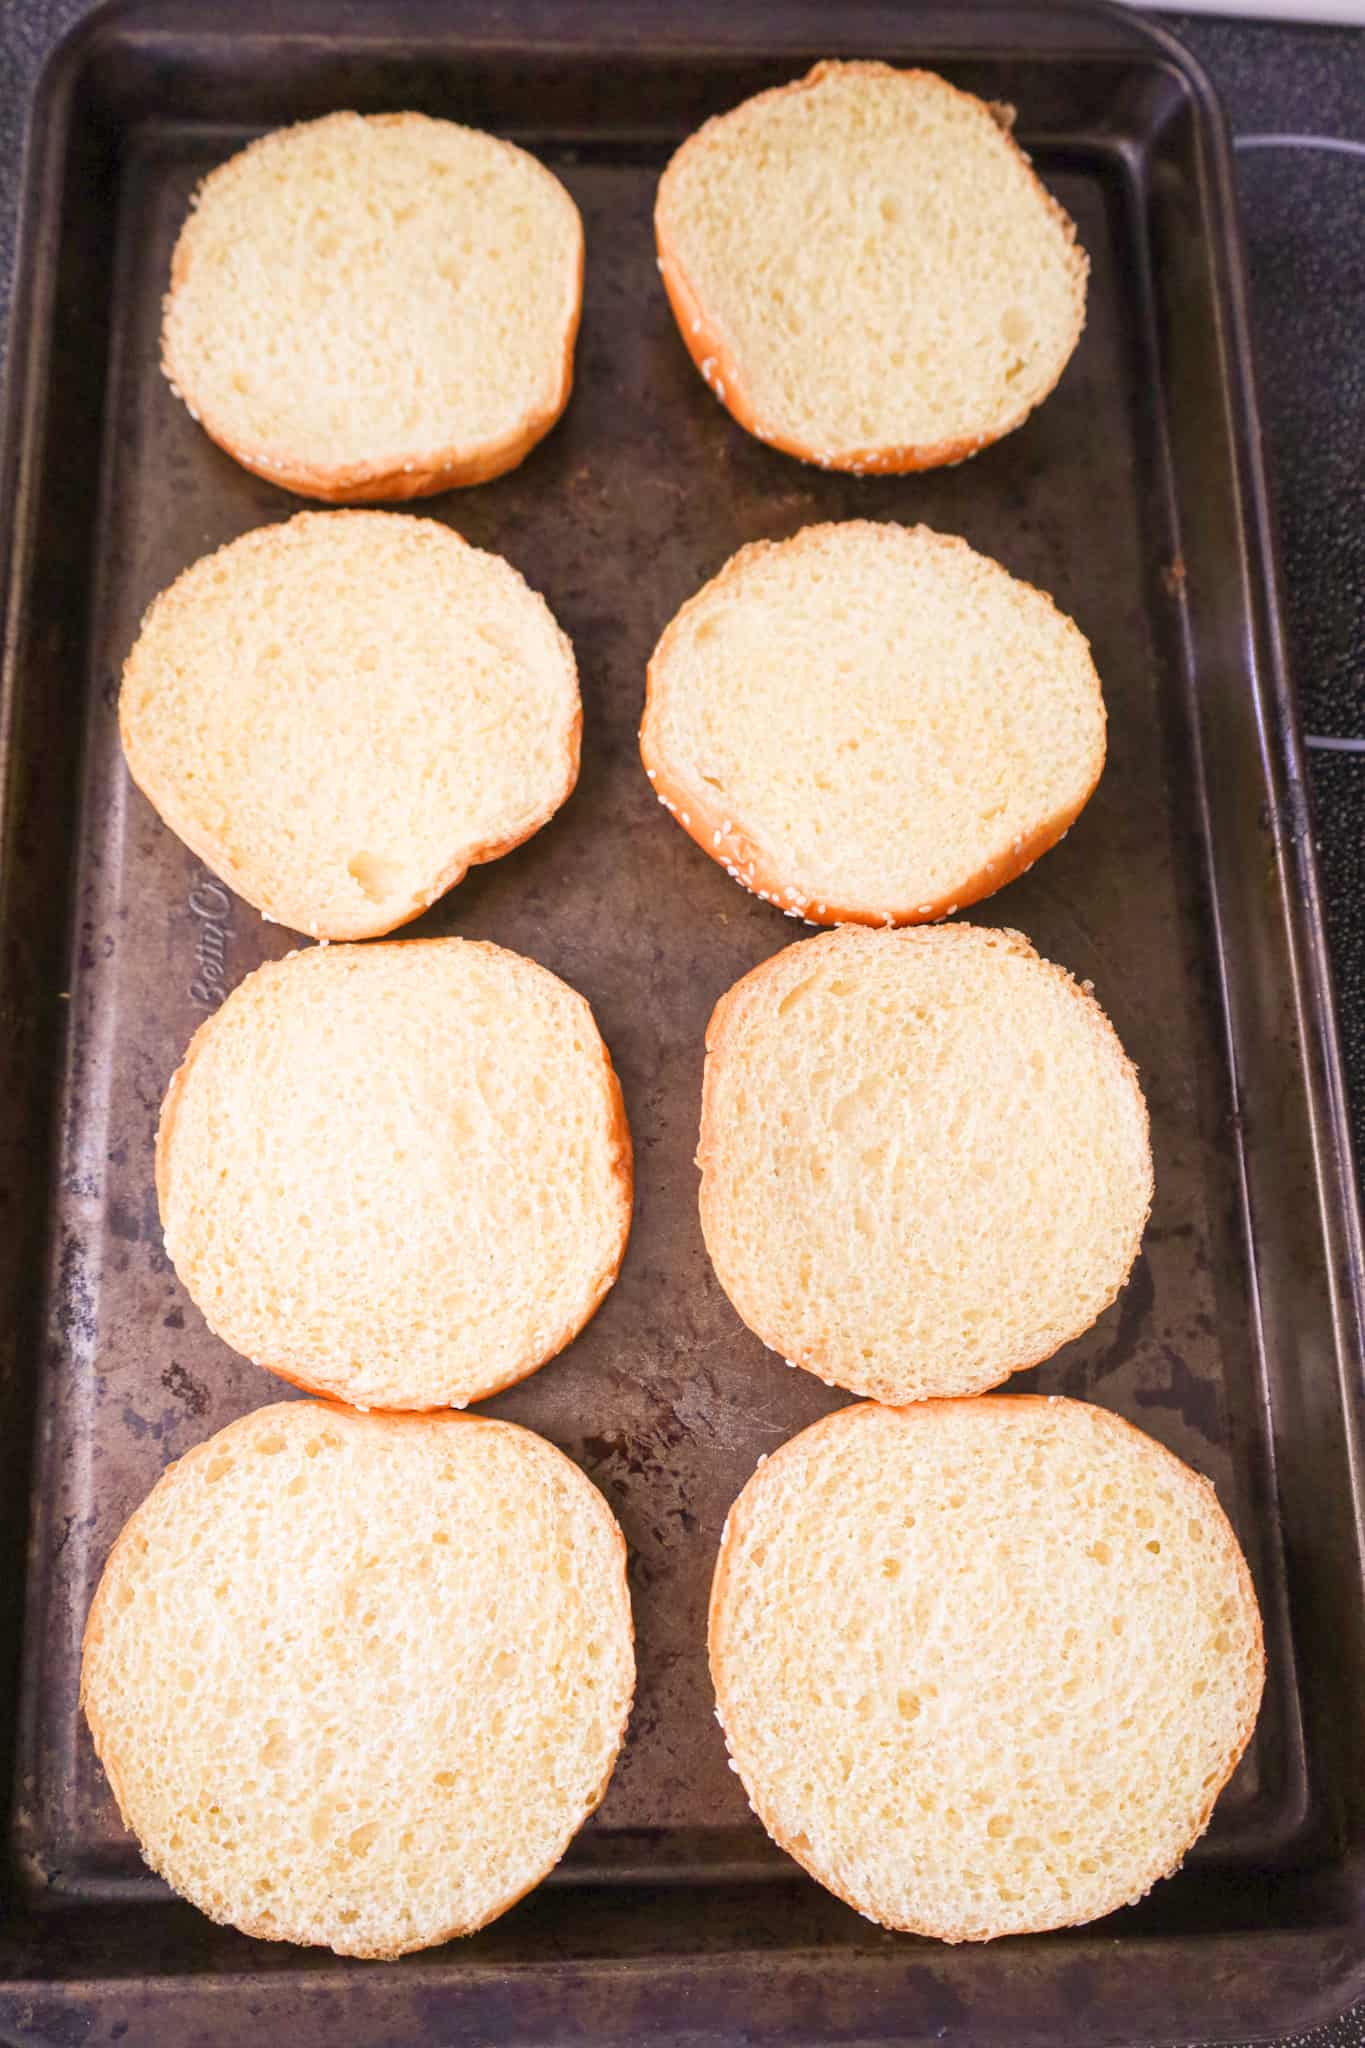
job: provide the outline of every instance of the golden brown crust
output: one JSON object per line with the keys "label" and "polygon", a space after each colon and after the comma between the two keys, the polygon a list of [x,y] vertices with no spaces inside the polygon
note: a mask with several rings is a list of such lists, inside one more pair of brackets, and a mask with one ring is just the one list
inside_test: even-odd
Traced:
{"label": "golden brown crust", "polygon": [[[99,1641],[104,1609],[124,1551],[137,1542],[150,1504],[162,1490],[174,1485],[193,1465],[219,1449],[225,1436],[250,1434],[271,1416],[296,1411],[299,1403],[272,1403],[232,1422],[165,1468],[150,1492],[126,1522],[109,1553],[86,1620],[82,1638],[82,1662],[78,1704],[88,1723],[94,1748],[112,1790],[125,1828],[133,1834],[119,1761],[88,1698],[86,1673],[88,1649]],[[568,1834],[572,1837],[599,1806],[609,1786],[633,1709],[635,1629],[627,1584],[628,1552],[622,1530],[600,1491],[574,1461],[538,1433],[503,1419],[451,1414],[377,1412],[362,1414],[335,1400],[326,1398],[316,1402],[352,1425],[367,1428],[441,1426],[473,1427],[526,1438],[564,1462],[585,1484],[593,1512],[610,1538],[621,1577],[632,1677],[603,1779]],[[346,1955],[388,1961],[465,1936],[493,1922],[535,1889],[563,1857],[561,1848],[528,1883],[494,1905],[476,1921],[454,1924],[431,1936],[393,1947],[347,1949]],[[254,1938],[317,1946],[308,1936],[289,1933],[265,1919],[233,1921],[195,1902],[205,1916]],[[169,1883],[174,1881],[138,1841],[145,1862]]]}
{"label": "golden brown crust", "polygon": [[[175,362],[170,339],[170,317],[175,298],[189,274],[195,210],[205,190],[238,160],[235,156],[200,182],[173,251],[169,287],[163,303],[161,366],[170,387],[214,444],[251,473],[300,496],[339,506],[400,503],[493,480],[518,466],[561,418],[572,392],[575,346],[581,320],[584,273],[584,236],[578,208],[569,202],[577,232],[575,297],[556,381],[544,399],[507,433],[493,441],[468,445],[417,448],[388,460],[323,467],[247,447],[216,418],[214,405],[196,378]],[[377,126],[399,126],[419,116],[399,113],[365,117]],[[568,198],[562,183],[531,154],[505,142],[504,148],[527,157]]]}
{"label": "golden brown crust", "polygon": [[[790,973],[815,950],[837,949],[843,935],[834,930],[783,949],[745,974],[716,1003],[706,1030],[700,1129],[695,1160],[700,1176],[698,1205],[703,1241],[723,1290],[743,1323],[770,1349],[832,1386],[836,1385],[861,1398],[878,1398],[871,1387],[809,1346],[794,1345],[746,1298],[739,1298],[726,1253],[725,1204],[719,1200],[709,1174],[722,1143],[716,1109],[717,1077],[726,1056],[728,1036],[747,1003],[769,999],[768,983],[778,984]],[[1154,1186],[1150,1138],[1150,1116],[1137,1071],[1098,1001],[1064,968],[1041,957],[1023,934],[1008,928],[992,929],[991,937],[1049,972],[1085,1007],[1135,1096],[1147,1162],[1147,1203],[1132,1239],[1123,1271],[1105,1305],[1110,1306],[1126,1286],[1139,1253],[1150,1213]],[[928,1396],[904,1405],[918,1407],[936,1399],[979,1398],[1017,1374],[1044,1363],[1062,1346],[1091,1327],[1103,1308],[1077,1326],[1049,1340],[1041,1349],[1015,1358],[992,1377],[952,1395]],[[981,929],[961,924],[918,935],[924,939]]]}
{"label": "golden brown crust", "polygon": [[[855,474],[907,474],[961,463],[1017,429],[1056,386],[1085,326],[1088,257],[1078,246],[1074,222],[1040,180],[997,109],[924,69],[895,67],[871,60],[823,60],[801,79],[759,93],[736,108],[713,117],[686,139],[672,157],[661,179],[654,217],[659,271],[684,343],[703,379],[740,426],[766,444],[812,465]],[[686,155],[703,146],[708,135],[736,114],[810,89],[834,72],[933,80],[980,110],[1007,141],[1077,257],[1076,314],[1073,336],[1052,380],[1012,414],[988,429],[929,444],[896,444],[844,450],[819,450],[759,419],[728,337],[706,309],[669,234],[665,216],[670,178]]]}
{"label": "golden brown crust", "polygon": [[[472,1398],[483,1401],[530,1377],[566,1349],[594,1317],[618,1279],[629,1243],[634,1201],[633,1141],[618,1076],[607,1045],[598,1030],[590,1005],[580,992],[562,983],[583,1007],[600,1048],[608,1096],[612,1177],[616,1184],[620,1213],[620,1227],[616,1253],[595,1294],[578,1317],[569,1319],[548,1345],[525,1357],[503,1377]],[[181,1100],[194,1064],[208,1044],[223,1013],[221,1006],[198,1026],[169,1084],[160,1111],[154,1149],[154,1181],[162,1227],[170,1205],[176,1123]],[[310,1380],[266,1357],[251,1362],[301,1391],[347,1412],[395,1417],[433,1415],[449,1412],[449,1403],[353,1406],[334,1388]],[[496,954],[509,952],[491,941],[435,938],[396,941],[405,948],[441,949],[453,943]],[[247,975],[231,994],[235,1000],[259,977],[272,977],[286,962],[267,961]],[[207,1327],[222,1336],[201,1308]],[[538,963],[513,955],[544,974]],[[175,1269],[192,1301],[191,1289]]]}
{"label": "golden brown crust", "polygon": [[1248,1714],[1235,1739],[1224,1772],[1210,1792],[1194,1828],[1175,1858],[1144,1875],[1138,1888],[1082,1921],[1042,1917],[1035,1922],[982,1936],[962,1926],[881,1918],[849,1890],[814,1865],[809,1853],[800,1851],[763,1809],[760,1789],[753,1785],[732,1745],[726,1721],[724,1617],[736,1539],[750,1515],[758,1482],[787,1453],[818,1435],[858,1426],[858,1418],[882,1410],[882,1404],[859,1401],[834,1411],[791,1437],[760,1465],[735,1501],[724,1524],[708,1605],[708,1659],[722,1734],[753,1809],[771,1839],[823,1887],[861,1915],[891,1929],[949,1943],[999,1939],[1008,1934],[1039,1934],[1066,1925],[1084,1924],[1137,1901],[1158,1882],[1174,1873],[1205,1830],[1217,1801],[1245,1752],[1256,1724],[1266,1668],[1263,1623],[1253,1581],[1239,1542],[1212,1486],[1180,1458],[1130,1421],[1094,1404],[1062,1396],[985,1394],[957,1399],[931,1399],[890,1411],[931,1427],[937,1414],[970,1399],[975,1410],[1063,1406],[1087,1410],[1096,1429],[1133,1435],[1166,1466],[1170,1477],[1183,1487],[1196,1490],[1202,1509],[1213,1507],[1221,1550],[1239,1583],[1243,1604],[1253,1624],[1255,1678]]}
{"label": "golden brown crust", "polygon": [[396,463],[351,465],[328,471],[263,456],[237,442],[213,419],[211,406],[201,397],[193,406],[167,364],[162,365],[168,380],[211,440],[243,468],[286,491],[339,507],[402,503],[490,481],[516,468],[559,421],[571,397],[574,349],[581,311],[582,253],[579,249],[579,305],[567,336],[561,378],[555,400],[526,418],[515,433],[484,447],[421,452]]}
{"label": "golden brown crust", "polygon": [[[561,779],[530,819],[516,831],[465,847],[395,915],[359,909],[349,917],[297,917],[296,908],[262,885],[254,863],[240,855],[228,838],[203,828],[176,777],[159,773],[157,764],[143,753],[125,687],[120,688],[118,715],[120,739],[129,776],[163,822],[215,876],[267,920],[319,940],[347,942],[382,937],[415,920],[463,880],[471,867],[492,862],[528,842],[562,807],[577,786],[581,763],[582,705],[576,659],[571,642],[545,604],[572,683],[575,707],[567,735]],[[124,685],[143,636],[158,610],[172,598],[183,579],[212,555],[193,563],[149,604],[121,673]],[[473,545],[437,521],[425,520],[445,538],[466,547]],[[240,542],[228,542],[212,554],[227,554]],[[545,600],[520,578],[533,599]],[[331,516],[345,519],[345,510]]]}
{"label": "golden brown crust", "polygon": [[[936,922],[980,901],[1029,871],[1038,859],[1063,839],[1094,793],[1104,769],[1107,747],[1103,728],[1084,792],[953,886],[910,905],[889,906],[837,901],[792,883],[773,866],[759,841],[735,815],[734,803],[681,778],[652,729],[664,688],[664,677],[672,647],[691,611],[763,555],[817,543],[830,531],[879,526],[879,521],[852,520],[812,524],[787,541],[757,541],[744,546],[678,610],[658,641],[647,668],[645,705],[639,735],[641,758],[658,800],[694,842],[750,893],[810,925],[902,926]],[[917,536],[929,536],[947,552],[975,553],[961,536],[943,534],[922,525],[904,530]],[[1010,579],[1058,611],[1052,596],[1014,576]]]}

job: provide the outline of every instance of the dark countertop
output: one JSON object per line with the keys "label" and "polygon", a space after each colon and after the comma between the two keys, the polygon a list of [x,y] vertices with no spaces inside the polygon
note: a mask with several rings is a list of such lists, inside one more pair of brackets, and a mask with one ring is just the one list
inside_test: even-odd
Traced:
{"label": "dark countertop", "polygon": [[[1313,746],[1310,757],[1320,851],[1359,1157],[1365,1160],[1365,690],[1360,669],[1365,643],[1365,524],[1359,518],[1359,456],[1365,413],[1365,246],[1345,229],[1353,206],[1359,220],[1365,157],[1280,146],[1246,146],[1239,159],[1267,457],[1279,524],[1291,657],[1307,734],[1331,744]],[[1164,17],[1208,70],[1238,137],[1311,135],[1365,140],[1365,33],[1340,28],[1284,27],[1173,14]],[[63,32],[89,9],[90,0],[0,0],[0,327],[7,317],[24,118],[41,63]],[[1292,2048],[1365,2048],[1365,2006],[1335,2025],[1296,2039]]]}

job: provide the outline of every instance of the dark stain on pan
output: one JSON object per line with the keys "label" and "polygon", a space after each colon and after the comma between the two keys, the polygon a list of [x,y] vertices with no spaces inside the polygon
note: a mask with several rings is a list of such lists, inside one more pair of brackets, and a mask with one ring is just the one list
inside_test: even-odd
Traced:
{"label": "dark stain on pan", "polygon": [[183,1364],[173,1360],[160,1375],[161,1384],[178,1400],[182,1402],[189,1413],[196,1417],[204,1415],[209,1409],[211,1397],[209,1391]]}
{"label": "dark stain on pan", "polygon": [[1171,1345],[1163,1343],[1159,1349],[1167,1367],[1165,1384],[1136,1387],[1134,1398],[1139,1407],[1168,1409],[1177,1413],[1188,1427],[1208,1442],[1217,1442],[1221,1432],[1219,1391],[1216,1383],[1198,1376],[1189,1367],[1184,1356]]}

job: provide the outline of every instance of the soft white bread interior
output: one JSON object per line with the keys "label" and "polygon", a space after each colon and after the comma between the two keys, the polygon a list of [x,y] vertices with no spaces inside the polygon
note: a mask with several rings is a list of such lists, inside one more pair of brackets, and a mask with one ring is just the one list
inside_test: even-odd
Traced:
{"label": "soft white bread interior", "polygon": [[323,1404],[286,1401],[236,1421],[167,1470],[113,1548],[86,1624],[81,1701],[121,1813],[153,1868],[209,1915],[261,1938],[321,1944],[347,1955],[390,1957],[471,1931],[504,1911],[545,1876],[604,1794],[623,1736],[635,1681],[624,1540],[605,1502],[575,1465],[544,1440],[511,1424],[457,1417],[364,1417]]}
{"label": "soft white bread interior", "polygon": [[434,520],[374,512],[308,513],[252,532],[192,565],[152,604],[124,670],[119,723],[130,773],[170,828],[242,896],[275,921],[319,938],[378,936],[416,917],[478,862],[494,859],[532,836],[564,802],[578,778],[581,708],[573,650],[542,599],[503,558],[474,548]]}
{"label": "soft white bread interior", "polygon": [[1008,131],[1008,115],[930,73],[869,62],[825,62],[800,81],[761,94],[707,123],[681,146],[663,175],[655,210],[661,274],[685,343],[712,390],[742,425],[768,443],[823,466],[856,471],[911,471],[959,461],[1015,428],[1055,386],[1084,325],[1088,262],[1069,218],[1040,182]]}
{"label": "soft white bread interior", "polygon": [[173,387],[213,439],[247,468],[298,493],[334,502],[401,500],[486,480],[516,466],[558,419],[569,396],[582,293],[584,235],[576,206],[559,180],[527,152],[490,134],[412,113],[367,116],[343,112],[268,134],[213,171],[200,186],[174,252],[162,334],[163,368]]}
{"label": "soft white bread interior", "polygon": [[1254,1585],[1211,1486],[1155,1441],[1109,1413],[1076,1401],[1005,1396],[898,1409],[858,1404],[809,1427],[759,1467],[730,1513],[717,1565],[710,1609],[710,1662],[727,1743],[753,1805],[770,1834],[822,1883],[875,1922],[951,1941],[979,1940],[1089,1921],[1137,1898],[1174,1869],[1202,1830],[1255,1725],[1265,1668]]}
{"label": "soft white bread interior", "polygon": [[1048,597],[955,537],[893,524],[850,521],[806,527],[788,541],[747,545],[686,605],[666,629],[650,663],[640,749],[657,795],[700,846],[746,887],[810,923],[913,924],[971,904],[1013,879],[1065,834],[1093,791],[1104,764],[1106,719],[1099,681],[1085,637]]}
{"label": "soft white bread interior", "polygon": [[624,1253],[632,1204],[631,1145],[618,1083],[585,999],[536,963],[492,944],[447,939],[305,950],[250,974],[196,1033],[166,1095],[157,1141],[156,1181],[167,1250],[182,1282],[212,1328],[233,1348],[296,1384],[370,1408],[462,1407],[526,1376],[569,1343],[609,1291]]}
{"label": "soft white bread interior", "polygon": [[1089,1327],[1122,1287],[1138,1251],[1154,1188],[1147,1113],[1134,1069],[1094,998],[1014,932],[946,925],[880,932],[847,928],[791,946],[743,978],[718,1004],[708,1031],[699,1152],[701,1225],[716,1274],[740,1316],[772,1349],[830,1382],[890,1403],[979,1392],[1042,1360]]}

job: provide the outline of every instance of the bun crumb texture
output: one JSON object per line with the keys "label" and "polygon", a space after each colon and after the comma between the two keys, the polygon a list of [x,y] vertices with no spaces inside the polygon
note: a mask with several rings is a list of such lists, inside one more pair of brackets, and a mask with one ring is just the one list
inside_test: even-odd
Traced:
{"label": "bun crumb texture", "polygon": [[1055,387],[1084,326],[1088,264],[1069,217],[1043,186],[1009,132],[1010,111],[990,106],[932,73],[871,62],[823,62],[801,80],[760,94],[705,123],[674,155],[659,186],[655,220],[661,274],[684,341],[708,386],[744,428],[778,449],[825,467],[858,473],[915,471],[958,462],[1015,429]]}
{"label": "bun crumb texture", "polygon": [[1014,880],[1066,833],[1097,785],[1105,760],[1106,718],[1099,682],[1085,637],[1048,597],[955,537],[889,523],[852,520],[806,527],[788,540],[747,545],[683,607],[662,636],[650,663],[640,750],[656,794],[682,828],[739,883],[809,924],[899,925],[937,920]]}
{"label": "bun crumb texture", "polygon": [[488,480],[516,466],[556,422],[569,398],[583,284],[583,232],[576,206],[561,182],[529,153],[488,133],[413,113],[368,115],[345,111],[269,133],[219,166],[201,183],[175,248],[163,319],[162,362],[167,379],[208,434],[244,467],[296,493],[335,503],[399,501]]}
{"label": "bun crumb texture", "polygon": [[725,1738],[749,1797],[768,1832],[822,1884],[880,1925],[957,1943],[1084,1923],[1137,1899],[1176,1867],[1201,1832],[1256,1723],[1264,1672],[1261,1621],[1246,1563],[1210,1485],[1153,1440],[1107,1412],[1072,1400],[1005,1396],[895,1408],[856,1404],[805,1430],[759,1467],[730,1512],[709,1608],[711,1666]]}
{"label": "bun crumb texture", "polygon": [[152,1868],[208,1915],[260,1938],[324,1945],[345,1956],[391,1957],[473,1931],[509,1908],[550,1870],[605,1792],[630,1709],[635,1669],[623,1539],[606,1504],[577,1467],[543,1439],[510,1424],[463,1417],[362,1416],[324,1404],[292,1402],[262,1408],[230,1425],[169,1469],[124,1529],[110,1556],[86,1625],[81,1703],[121,1812]]}
{"label": "bun crumb texture", "polygon": [[118,709],[128,771],[168,826],[218,875],[271,920],[320,939],[380,936],[417,917],[477,864],[502,856],[533,835],[565,801],[577,781],[582,715],[574,653],[544,601],[503,558],[475,548],[435,521],[392,513],[306,513],[247,534],[189,567],[151,606],[125,665]]}
{"label": "bun crumb texture", "polygon": [[952,924],[882,932],[845,928],[787,948],[743,978],[718,1004],[708,1029],[698,1161],[702,1231],[719,1281],[744,1322],[771,1348],[830,1383],[890,1403],[980,1392],[1043,1360],[1089,1327],[1123,1287],[1138,1252],[1154,1189],[1147,1112],[1134,1068],[1095,999],[1015,932]]}
{"label": "bun crumb texture", "polygon": [[162,1105],[155,1175],[166,1246],[179,1278],[213,1330],[237,1351],[296,1384],[368,1408],[463,1407],[527,1376],[571,1341],[609,1292],[624,1254],[632,1206],[632,1150],[619,1085],[586,1001],[537,963],[490,943],[450,939],[307,949],[251,973],[196,1033]]}

